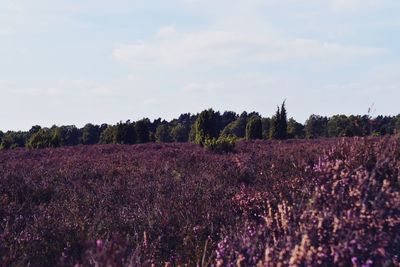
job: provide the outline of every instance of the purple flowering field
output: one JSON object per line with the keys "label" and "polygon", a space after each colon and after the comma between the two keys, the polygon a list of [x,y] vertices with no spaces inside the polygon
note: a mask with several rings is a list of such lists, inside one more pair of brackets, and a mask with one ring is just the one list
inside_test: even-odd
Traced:
{"label": "purple flowering field", "polygon": [[207,151],[196,145],[187,143],[128,145],[101,145],[54,148],[35,150],[19,149],[0,152],[0,266],[400,266],[400,140],[396,137],[364,138],[274,141],[243,141],[238,143],[233,153],[220,154]]}

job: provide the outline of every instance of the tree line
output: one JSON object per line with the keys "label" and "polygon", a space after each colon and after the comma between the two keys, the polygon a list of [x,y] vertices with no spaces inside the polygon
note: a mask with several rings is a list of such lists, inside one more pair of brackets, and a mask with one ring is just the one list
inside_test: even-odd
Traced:
{"label": "tree line", "polygon": [[135,144],[153,142],[193,142],[203,145],[210,140],[217,140],[221,138],[229,138],[253,140],[258,139],[282,140],[289,139],[309,139],[335,137],[371,136],[380,136],[400,132],[400,114],[396,116],[378,116],[374,118],[368,115],[337,115],[330,117],[315,115],[311,115],[303,125],[292,118],[287,119],[287,111],[284,101],[272,117],[263,117],[257,112],[238,114],[232,111],[219,112],[212,109],[205,110],[198,114],[192,114],[188,113],[182,114],[176,119],[169,121],[159,118],[152,121],[147,118],[135,121],[120,122],[114,125],[103,124],[95,125],[90,123],[81,128],[72,125],[68,126],[53,126],[49,128],[43,128],[37,125],[32,127],[29,131],[9,131],[4,133],[0,131],[0,149],[10,149],[19,147],[38,148],[69,146],[81,144],[87,145],[98,144]]}

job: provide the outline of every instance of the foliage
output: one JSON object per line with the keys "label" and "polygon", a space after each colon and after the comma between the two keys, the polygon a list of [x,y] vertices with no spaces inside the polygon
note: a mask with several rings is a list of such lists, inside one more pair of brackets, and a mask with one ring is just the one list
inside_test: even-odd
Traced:
{"label": "foliage", "polygon": [[0,149],[0,150],[11,149],[21,147],[25,147],[26,142],[28,134],[26,132],[22,132],[20,131],[16,132],[8,131],[3,136],[1,140]]}
{"label": "foliage", "polygon": [[135,143],[137,138],[137,134],[135,130],[136,128],[135,124],[131,123],[128,119],[125,123],[121,122],[117,124],[115,128],[115,132],[113,138],[113,143],[122,144],[133,144]]}
{"label": "foliage", "polygon": [[204,147],[206,150],[214,152],[221,153],[233,152],[236,144],[237,138],[233,136],[220,136],[218,139],[214,138],[209,138],[205,140]]}
{"label": "foliage", "polygon": [[328,118],[326,117],[321,116],[317,115],[311,115],[308,119],[305,124],[305,134],[306,138],[311,139],[313,139],[321,137],[327,137],[328,134],[327,131]]}
{"label": "foliage", "polygon": [[59,136],[60,140],[60,145],[63,146],[71,146],[79,144],[81,137],[81,135],[80,131],[77,127],[73,125],[72,125],[67,126],[55,127],[53,129],[55,135]]}
{"label": "foliage", "polygon": [[287,130],[288,134],[288,138],[294,139],[301,139],[305,137],[304,127],[303,125],[292,118],[290,118],[288,122]]}
{"label": "foliage", "polygon": [[[124,123],[121,121],[114,125],[96,125],[89,123],[79,129],[75,125],[61,126],[54,126],[50,128],[52,142],[44,142],[41,146],[47,144],[54,147],[61,146],[72,146],[80,144],[88,145],[117,143],[122,144],[128,144],[154,142],[196,142],[202,145],[206,138],[217,139],[221,136],[234,136],[238,138],[245,138],[247,126],[253,125],[253,121],[249,121],[254,117],[261,118],[262,132],[261,139],[269,139],[284,140],[288,138],[293,139],[313,139],[330,137],[379,136],[391,135],[400,132],[400,115],[394,116],[378,116],[373,118],[369,115],[335,115],[331,117],[326,117],[315,115],[310,116],[304,125],[296,121],[292,118],[287,121],[286,102],[284,101],[281,106],[277,106],[277,111],[274,116],[262,118],[258,112],[243,112],[239,115],[232,111],[219,112],[211,109],[205,110],[199,114],[184,113],[177,118],[169,121],[159,118],[152,121],[146,118],[135,122],[129,120]],[[29,131],[10,131],[0,134],[0,150],[28,147],[30,138],[43,127],[34,124]],[[168,130],[160,125],[168,125]],[[259,130],[254,138],[259,138]],[[251,139],[251,136],[246,136]]]}
{"label": "foliage", "polygon": [[180,123],[179,122],[176,126],[172,127],[172,128],[170,133],[173,140],[173,141],[178,142],[187,142],[189,137],[188,136],[188,131],[184,125]]}
{"label": "foliage", "polygon": [[162,124],[157,127],[155,135],[155,140],[158,142],[172,142],[171,132],[171,128],[167,125],[166,124]]}
{"label": "foliage", "polygon": [[263,139],[269,139],[270,134],[271,122],[272,124],[271,118],[262,118],[262,135]]}
{"label": "foliage", "polygon": [[100,144],[109,144],[113,143],[116,139],[116,126],[109,125],[101,132],[100,137]]}
{"label": "foliage", "polygon": [[285,101],[284,101],[281,106],[280,113],[279,111],[279,107],[276,114],[277,123],[276,127],[277,133],[277,139],[282,140],[288,139],[287,138],[287,113],[285,105]]}
{"label": "foliage", "polygon": [[191,142],[195,142],[196,136],[196,128],[194,123],[190,128],[189,134],[188,138],[190,139],[187,141]]}
{"label": "foliage", "polygon": [[206,140],[209,139],[217,138],[219,133],[218,134],[217,125],[217,118],[216,114],[213,109],[209,109],[201,112],[197,118],[195,124],[195,143],[200,145],[203,146]]}
{"label": "foliage", "polygon": [[91,145],[99,143],[100,139],[101,130],[99,126],[88,123],[82,129],[82,144],[89,145]]}
{"label": "foliage", "polygon": [[136,139],[137,143],[146,143],[150,141],[149,136],[150,133],[148,128],[150,123],[148,119],[144,119],[140,120],[135,123]]}
{"label": "foliage", "polygon": [[270,129],[270,131],[269,135],[270,139],[284,140],[288,138],[287,127],[288,129],[287,120],[287,114],[285,104],[285,100],[280,107],[278,105],[275,115],[272,117],[269,129]]}
{"label": "foliage", "polygon": [[225,111],[218,119],[218,132],[222,132],[225,128],[226,126],[235,121],[238,117],[238,116],[235,112],[231,111]]}
{"label": "foliage", "polygon": [[53,140],[52,135],[49,129],[41,129],[36,132],[32,134],[27,143],[27,147],[33,149],[44,148],[53,146]]}
{"label": "foliage", "polygon": [[244,138],[245,136],[247,121],[247,115],[245,119],[245,117],[240,117],[238,118],[234,121],[228,124],[223,130],[221,134],[224,135],[228,136],[229,135],[233,135],[239,138]]}
{"label": "foliage", "polygon": [[247,140],[262,139],[262,123],[261,118],[257,116],[252,116],[248,121],[246,127],[246,138]]}

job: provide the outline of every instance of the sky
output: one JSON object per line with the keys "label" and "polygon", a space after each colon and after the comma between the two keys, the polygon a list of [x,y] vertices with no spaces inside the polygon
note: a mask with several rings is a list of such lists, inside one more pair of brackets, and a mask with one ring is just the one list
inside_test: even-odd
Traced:
{"label": "sky", "polygon": [[162,117],[168,120],[187,112],[196,113],[208,108],[223,111],[257,111],[265,117],[273,116],[278,104],[286,99],[288,115],[303,123],[312,113],[327,116],[338,114],[366,114],[371,106],[371,116],[400,114],[400,1],[394,0],[140,0],[0,0],[0,130],[28,130],[31,126],[74,125],[81,127],[87,123],[115,123],[120,121]]}

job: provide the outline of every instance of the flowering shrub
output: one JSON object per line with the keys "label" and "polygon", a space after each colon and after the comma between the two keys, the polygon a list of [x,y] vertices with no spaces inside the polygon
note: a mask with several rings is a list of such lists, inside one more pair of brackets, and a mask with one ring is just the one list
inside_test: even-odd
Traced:
{"label": "flowering shrub", "polygon": [[238,142],[233,153],[210,153],[193,144],[102,145],[53,148],[38,150],[19,149],[0,152],[0,266],[181,266],[305,266],[309,265],[368,266],[398,266],[400,253],[400,197],[399,188],[400,166],[400,145],[396,138],[366,139],[354,139],[274,142],[268,141]]}
{"label": "flowering shrub", "polygon": [[399,149],[398,141],[385,139],[379,142],[371,142],[364,139],[351,141],[343,141],[326,151],[309,172],[307,179],[303,179],[303,185],[297,188],[304,195],[294,199],[287,195],[281,195],[276,199],[264,193],[257,192],[252,194],[241,192],[234,199],[244,216],[250,211],[257,216],[246,216],[242,224],[237,225],[235,231],[230,231],[218,244],[216,266],[273,266],[277,265],[292,266],[399,266],[400,238]]}

